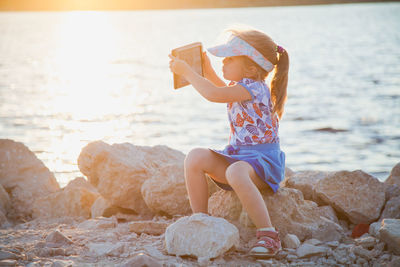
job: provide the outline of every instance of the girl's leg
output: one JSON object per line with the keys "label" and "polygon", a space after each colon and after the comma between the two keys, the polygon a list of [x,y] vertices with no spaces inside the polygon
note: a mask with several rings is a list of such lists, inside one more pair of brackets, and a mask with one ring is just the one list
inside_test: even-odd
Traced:
{"label": "girl's leg", "polygon": [[197,148],[189,152],[185,159],[184,166],[185,178],[186,186],[189,197],[190,203],[193,213],[201,212],[204,213],[208,213],[208,184],[205,175],[206,173],[212,176],[216,181],[227,184],[229,183],[225,178],[225,172],[229,164],[223,157],[207,149]]}
{"label": "girl's leg", "polygon": [[266,205],[259,190],[260,189],[267,189],[270,187],[260,179],[250,164],[244,161],[239,161],[230,165],[226,170],[226,178],[229,184],[234,190],[239,198],[241,202],[243,207],[246,211],[251,219],[258,229],[268,227],[272,227],[272,225]]}
{"label": "girl's leg", "polygon": [[241,202],[243,207],[246,211],[257,228],[257,243],[253,246],[249,252],[250,255],[258,257],[270,257],[275,255],[281,248],[281,244],[278,233],[274,229],[270,229],[272,226],[268,211],[259,189],[268,189],[272,191],[267,184],[260,179],[250,164],[244,161],[238,161],[229,166],[226,171],[226,178],[231,186],[235,191]]}

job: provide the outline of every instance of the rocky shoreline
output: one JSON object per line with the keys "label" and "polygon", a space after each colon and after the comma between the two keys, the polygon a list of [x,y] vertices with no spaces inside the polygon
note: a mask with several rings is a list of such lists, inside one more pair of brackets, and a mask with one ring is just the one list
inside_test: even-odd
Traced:
{"label": "rocky shoreline", "polygon": [[287,168],[285,178],[276,194],[262,193],[269,211],[272,222],[279,232],[284,249],[276,256],[267,260],[248,257],[247,252],[255,241],[255,228],[234,193],[221,190],[209,180],[209,214],[191,214],[183,176],[183,166],[184,154],[166,146],[144,147],[127,143],[110,145],[100,141],[92,142],[82,149],[77,163],[85,177],[78,177],[61,189],[54,176],[42,162],[24,144],[0,138],[0,266],[377,266],[400,266],[400,163],[394,166],[388,179],[383,183],[376,178],[360,170],[331,172],[309,171],[296,172]]}

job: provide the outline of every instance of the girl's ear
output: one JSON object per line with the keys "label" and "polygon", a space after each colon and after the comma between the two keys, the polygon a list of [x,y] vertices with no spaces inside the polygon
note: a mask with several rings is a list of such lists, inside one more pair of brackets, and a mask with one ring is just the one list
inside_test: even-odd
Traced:
{"label": "girl's ear", "polygon": [[248,66],[250,67],[246,68],[246,75],[249,77],[257,77],[258,75],[258,71],[256,66]]}

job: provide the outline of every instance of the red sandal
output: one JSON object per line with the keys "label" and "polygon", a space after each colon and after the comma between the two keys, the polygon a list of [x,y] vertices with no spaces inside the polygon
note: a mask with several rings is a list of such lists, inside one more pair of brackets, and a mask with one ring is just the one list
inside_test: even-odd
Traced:
{"label": "red sandal", "polygon": [[261,258],[266,257],[272,257],[276,255],[281,249],[281,242],[279,238],[278,232],[274,231],[261,230],[257,230],[256,237],[257,235],[257,243],[253,246],[249,252],[249,255],[252,256]]}

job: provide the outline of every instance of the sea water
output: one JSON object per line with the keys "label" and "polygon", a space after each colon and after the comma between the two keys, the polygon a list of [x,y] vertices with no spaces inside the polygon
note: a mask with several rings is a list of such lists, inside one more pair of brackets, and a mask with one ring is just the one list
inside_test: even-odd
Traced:
{"label": "sea water", "polygon": [[[370,3],[364,4],[216,9],[90,12],[0,12],[0,137],[22,142],[32,150],[55,175],[62,187],[80,174],[77,159],[82,148],[90,142],[101,139],[109,144],[127,142],[137,145],[151,146],[161,144],[187,153],[194,147],[222,148],[227,144],[229,132],[225,104],[211,103],[204,100],[191,85],[174,91],[168,56],[172,48],[199,41],[206,47],[214,45],[225,38],[224,30],[238,24],[249,25],[267,32],[275,41],[289,51],[290,63],[288,98],[280,125],[281,148],[285,151],[287,167],[295,171],[308,170],[321,170],[325,171],[362,169],[383,181],[387,178],[392,167],[400,161],[400,30],[400,3]],[[221,58],[209,57],[217,72],[221,76]]]}

